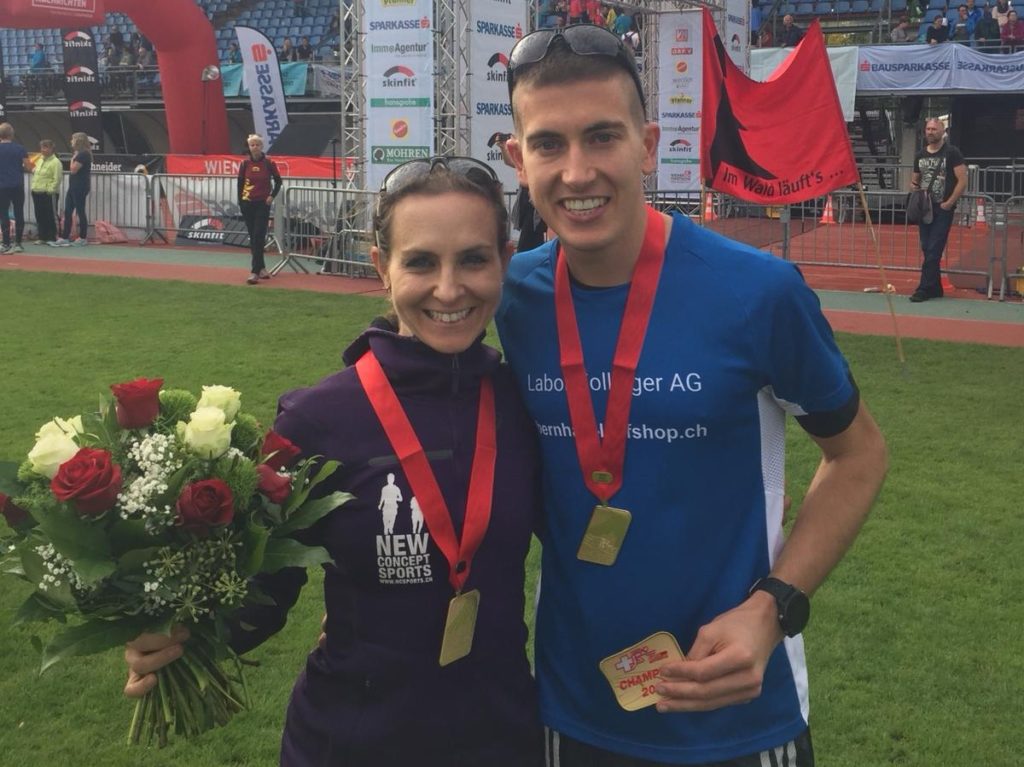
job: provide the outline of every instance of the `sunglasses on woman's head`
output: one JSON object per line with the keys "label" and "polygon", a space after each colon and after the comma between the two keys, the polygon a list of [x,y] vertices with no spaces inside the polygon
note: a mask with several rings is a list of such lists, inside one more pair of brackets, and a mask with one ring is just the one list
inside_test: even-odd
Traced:
{"label": "sunglasses on woman's head", "polygon": [[453,173],[464,177],[475,184],[485,187],[501,182],[490,166],[471,157],[457,156],[433,156],[435,157],[417,159],[406,162],[394,168],[385,177],[379,192],[384,195],[393,195],[410,183],[421,179],[429,175],[440,165]]}
{"label": "sunglasses on woman's head", "polygon": [[507,78],[510,100],[514,89],[516,72],[519,68],[540,62],[547,56],[554,40],[560,37],[571,51],[577,56],[607,56],[617,61],[630,76],[636,87],[642,106],[646,112],[646,101],[634,55],[618,37],[603,27],[590,24],[579,24],[561,28],[538,30],[523,37],[513,48],[509,56],[508,73]]}

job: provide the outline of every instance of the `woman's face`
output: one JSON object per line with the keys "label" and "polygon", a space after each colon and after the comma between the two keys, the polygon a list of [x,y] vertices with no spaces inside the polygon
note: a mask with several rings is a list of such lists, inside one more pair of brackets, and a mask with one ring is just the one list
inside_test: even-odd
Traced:
{"label": "woman's face", "polygon": [[247,143],[250,153],[255,157],[261,156],[263,151],[263,144],[262,140],[253,138],[248,140]]}
{"label": "woman's face", "polygon": [[487,327],[499,305],[503,275],[512,249],[511,243],[501,252],[498,245],[498,222],[493,204],[482,196],[464,192],[448,192],[440,194],[411,195],[400,200],[393,209],[391,216],[389,252],[385,254],[374,246],[370,254],[386,287],[390,287],[392,303],[399,320],[399,334],[415,337],[438,352],[452,354],[466,350]]}

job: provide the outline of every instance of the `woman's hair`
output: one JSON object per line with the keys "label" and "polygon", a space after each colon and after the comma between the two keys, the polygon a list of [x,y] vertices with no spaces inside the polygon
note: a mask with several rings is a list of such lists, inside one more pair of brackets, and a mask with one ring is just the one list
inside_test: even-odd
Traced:
{"label": "woman's hair", "polygon": [[484,184],[479,184],[458,173],[453,172],[443,164],[437,164],[424,176],[411,180],[392,194],[380,193],[373,218],[373,227],[377,245],[381,252],[382,263],[386,263],[390,245],[391,225],[395,205],[404,198],[414,195],[434,196],[451,192],[465,193],[478,196],[490,203],[494,211],[497,230],[497,243],[499,251],[503,251],[509,239],[508,216],[501,184],[488,182]]}
{"label": "woman's hair", "polygon": [[8,122],[0,123],[0,140],[9,140],[13,139],[15,132],[12,124]]}
{"label": "woman's hair", "polygon": [[72,134],[70,143],[73,150],[80,152],[82,151],[91,153],[91,147],[88,135],[83,132],[77,132]]}
{"label": "woman's hair", "polygon": [[55,146],[55,141],[48,139],[42,139],[39,143],[40,149],[46,148],[53,149]]}
{"label": "woman's hair", "polygon": [[248,135],[246,139],[247,145],[249,141],[258,140],[262,145],[264,142],[263,137],[258,134],[253,133]]}

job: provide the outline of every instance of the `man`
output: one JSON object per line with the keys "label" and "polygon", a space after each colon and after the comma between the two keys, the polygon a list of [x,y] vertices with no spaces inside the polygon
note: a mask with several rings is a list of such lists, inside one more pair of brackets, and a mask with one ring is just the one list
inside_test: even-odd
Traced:
{"label": "man", "polygon": [[913,41],[916,36],[910,32],[910,19],[906,16],[901,16],[896,27],[892,29],[890,34],[891,42],[899,44],[908,43]]}
{"label": "man", "polygon": [[804,33],[802,29],[794,23],[794,17],[790,14],[786,14],[783,19],[783,28],[779,42],[780,47],[790,47],[795,46],[802,40]]}
{"label": "man", "polygon": [[1007,22],[1012,5],[1009,0],[996,0],[995,4],[991,9],[991,15],[997,22],[1001,31]]}
{"label": "man", "polygon": [[970,16],[966,5],[962,4],[958,8],[956,16],[951,18],[949,22],[949,40],[970,46],[974,36],[974,22]]}
{"label": "man", "polygon": [[50,69],[50,65],[46,57],[45,52],[41,43],[36,43],[30,57],[30,70],[34,72],[47,71]]}
{"label": "man", "polygon": [[919,285],[910,298],[911,302],[920,302],[943,297],[940,274],[940,261],[945,249],[957,201],[967,187],[967,169],[963,156],[958,148],[945,142],[946,130],[944,125],[938,118],[929,118],[925,125],[926,146],[915,157],[911,183],[912,189],[926,188],[932,201],[933,217],[931,223],[919,225],[920,242],[923,254],[923,261]]}
{"label": "man", "polygon": [[296,61],[312,61],[314,51],[307,36],[303,36],[300,41],[299,45],[296,49]]}
{"label": "man", "polygon": [[998,53],[1000,49],[1000,42],[1001,38],[999,24],[991,15],[986,7],[981,18],[975,28],[975,43],[976,47],[980,52],[993,53]]}
{"label": "man", "polygon": [[[645,205],[643,179],[656,168],[660,129],[645,119],[643,92],[634,59],[615,37],[592,27],[572,27],[527,35],[513,49],[507,71],[515,129],[508,150],[541,215],[558,239],[512,259],[497,320],[503,346],[539,432],[544,465],[545,532],[535,654],[543,718],[549,730],[549,763],[566,767],[710,764],[743,767],[814,764],[807,722],[806,673],[800,634],[809,612],[807,600],[845,553],[866,517],[886,470],[885,442],[863,403],[813,294],[792,265]],[[821,461],[787,541],[782,538],[784,410],[794,414],[821,451]],[[652,658],[642,640],[661,630],[674,636],[687,657],[611,685],[598,666],[605,659],[623,672]],[[627,713],[616,698],[633,693],[658,705]]]}

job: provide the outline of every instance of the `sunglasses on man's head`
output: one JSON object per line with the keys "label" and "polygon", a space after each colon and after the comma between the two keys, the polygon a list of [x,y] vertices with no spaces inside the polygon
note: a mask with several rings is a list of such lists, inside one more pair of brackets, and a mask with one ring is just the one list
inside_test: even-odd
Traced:
{"label": "sunglasses on man's head", "polygon": [[630,76],[635,84],[642,106],[646,112],[646,101],[634,55],[618,37],[603,27],[590,24],[577,24],[568,27],[538,30],[523,37],[513,48],[509,56],[507,83],[511,100],[514,88],[516,70],[522,67],[540,62],[547,56],[554,40],[560,37],[571,51],[577,56],[607,56],[617,61]]}
{"label": "sunglasses on man's head", "polygon": [[383,195],[393,195],[412,182],[428,176],[440,165],[453,173],[464,177],[478,186],[486,187],[501,182],[490,166],[471,157],[459,156],[435,156],[407,161],[391,170],[384,178],[380,191]]}

